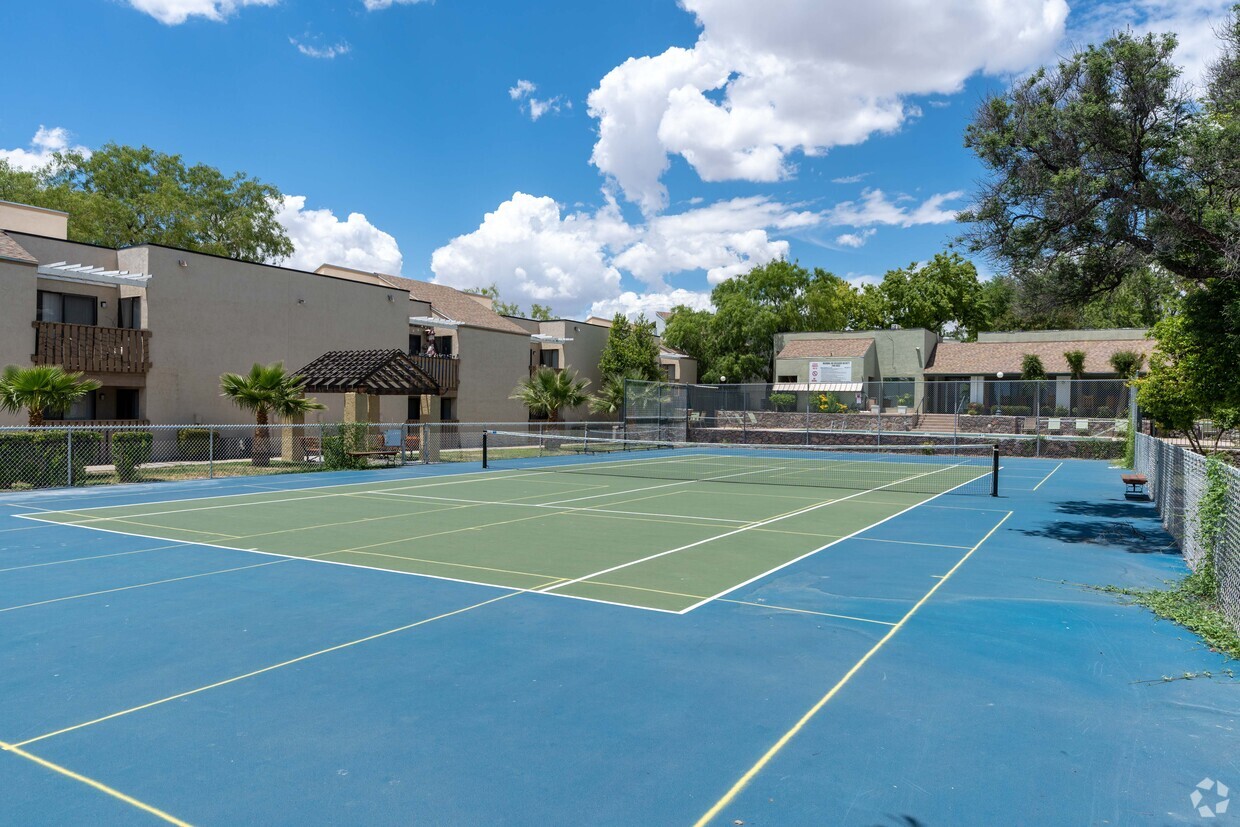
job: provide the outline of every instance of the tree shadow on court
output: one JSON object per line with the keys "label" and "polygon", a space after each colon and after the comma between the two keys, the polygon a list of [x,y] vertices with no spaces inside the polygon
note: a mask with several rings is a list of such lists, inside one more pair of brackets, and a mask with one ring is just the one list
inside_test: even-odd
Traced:
{"label": "tree shadow on court", "polygon": [[1040,528],[1021,530],[1027,536],[1045,538],[1068,544],[1087,544],[1119,549],[1134,554],[1179,554],[1179,550],[1158,522],[1156,512],[1135,503],[1068,501],[1058,504],[1057,512],[1073,518],[1051,522]]}
{"label": "tree shadow on court", "polygon": [[887,821],[873,825],[873,827],[905,827],[926,827],[926,823],[915,817],[908,815],[902,815],[898,816],[887,813]]}

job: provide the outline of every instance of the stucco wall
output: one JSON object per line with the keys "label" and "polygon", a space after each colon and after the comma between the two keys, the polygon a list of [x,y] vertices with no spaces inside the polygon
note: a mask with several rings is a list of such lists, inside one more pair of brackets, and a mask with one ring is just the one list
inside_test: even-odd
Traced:
{"label": "stucco wall", "polygon": [[[282,361],[290,369],[296,369],[330,350],[408,349],[409,294],[401,290],[156,247],[144,247],[118,251],[118,264],[124,269],[154,274],[147,288],[147,314],[153,366],[148,376],[143,415],[155,423],[245,423],[253,419],[219,395],[219,376],[225,372],[246,372],[254,362]],[[383,397],[381,410],[384,421],[405,421],[406,397]],[[309,415],[309,420],[338,421],[342,413],[342,395],[320,395],[328,410]]]}
{"label": "stucco wall", "polygon": [[[31,323],[35,319],[36,302],[36,267],[32,264],[25,264],[7,260],[0,260],[0,368],[11,364],[30,366],[36,337]],[[25,415],[0,412],[0,425],[23,425],[26,420]]]}
{"label": "stucco wall", "polygon": [[462,326],[457,330],[460,352],[460,385],[457,395],[457,419],[462,422],[524,422],[528,420],[528,411],[521,403],[507,398],[521,380],[529,376],[529,344],[528,335]]}

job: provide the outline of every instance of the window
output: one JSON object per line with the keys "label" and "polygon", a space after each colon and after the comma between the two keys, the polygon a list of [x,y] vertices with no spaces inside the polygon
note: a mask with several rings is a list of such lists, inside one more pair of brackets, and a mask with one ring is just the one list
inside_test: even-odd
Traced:
{"label": "window", "polygon": [[91,391],[73,403],[69,410],[63,413],[59,418],[66,420],[90,420],[95,418],[97,391]]}
{"label": "window", "polygon": [[799,381],[797,375],[779,375],[777,378],[777,382],[782,383],[796,383]]}
{"label": "window", "polygon": [[450,421],[455,420],[455,398],[441,397],[440,402],[440,419],[443,421]]}
{"label": "window", "polygon": [[416,355],[422,353],[421,338],[420,334],[409,334],[409,340],[408,351],[410,355]]}
{"label": "window", "polygon": [[140,418],[139,399],[139,390],[130,388],[120,388],[115,391],[116,397],[116,419],[128,419],[135,420]]}
{"label": "window", "polygon": [[676,379],[676,368],[674,364],[661,365],[661,367],[667,381],[673,383]]}
{"label": "window", "polygon": [[453,354],[453,336],[437,336],[435,339],[435,346],[437,354],[441,356],[449,356]]}
{"label": "window", "polygon": [[94,297],[45,291],[37,291],[37,320],[47,322],[60,322],[76,324],[97,325],[97,302]]}
{"label": "window", "polygon": [[421,416],[421,396],[411,396],[407,398],[408,403],[407,416],[407,421],[419,421]]}
{"label": "window", "polygon": [[539,365],[543,367],[556,368],[560,366],[559,362],[560,358],[560,350],[541,350],[539,356]]}
{"label": "window", "polygon": [[141,329],[141,297],[131,297],[119,299],[119,327],[126,329]]}

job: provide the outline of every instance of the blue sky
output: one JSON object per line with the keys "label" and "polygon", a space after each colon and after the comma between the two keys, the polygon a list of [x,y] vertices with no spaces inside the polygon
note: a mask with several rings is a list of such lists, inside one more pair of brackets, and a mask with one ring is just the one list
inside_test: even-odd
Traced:
{"label": "blue sky", "polygon": [[56,147],[143,144],[274,183],[290,198],[280,214],[299,250],[289,264],[310,269],[326,261],[467,287],[496,283],[507,299],[548,304],[562,314],[652,311],[680,300],[701,305],[716,282],[781,254],[859,281],[939,252],[959,231],[950,216],[965,204],[981,170],[962,145],[963,128],[987,90],[1005,87],[1013,76],[1120,25],[1179,32],[1190,78],[1212,54],[1210,27],[1225,18],[1228,1],[1122,0],[1084,4],[1050,0],[834,3],[821,0],[657,0],[524,2],[348,0],[69,0],[5,4],[6,64],[24,69],[7,84],[0,120],[0,155],[32,167]]}

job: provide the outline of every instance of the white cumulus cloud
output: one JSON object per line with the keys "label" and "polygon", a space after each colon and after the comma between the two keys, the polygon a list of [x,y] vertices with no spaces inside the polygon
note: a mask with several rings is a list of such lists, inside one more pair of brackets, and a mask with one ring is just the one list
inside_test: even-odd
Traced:
{"label": "white cumulus cloud", "polygon": [[301,54],[315,59],[332,59],[347,54],[351,51],[351,45],[346,42],[323,46],[313,44],[290,37],[289,42],[296,47]]}
{"label": "white cumulus cloud", "polygon": [[66,151],[76,151],[88,157],[92,154],[90,149],[81,145],[72,145],[69,131],[62,127],[48,128],[41,124],[27,148],[4,149],[0,148],[0,159],[4,159],[13,167],[28,171],[38,170],[50,163],[55,152]]}
{"label": "white cumulus cloud", "polygon": [[859,248],[863,246],[878,231],[872,228],[856,233],[847,233],[837,236],[835,240],[838,245],[846,247]]}
{"label": "white cumulus cloud", "polygon": [[861,227],[880,225],[896,226],[906,228],[918,225],[950,223],[955,220],[957,209],[943,209],[943,203],[964,197],[962,190],[931,195],[919,204],[910,196],[902,195],[893,200],[888,198],[880,188],[863,189],[860,201],[844,201],[829,209],[825,216],[827,223],[840,226]]}
{"label": "white cumulus cloud", "polygon": [[278,208],[277,219],[285,229],[296,250],[290,258],[282,262],[284,266],[311,271],[326,263],[336,264],[364,271],[400,274],[403,256],[394,237],[371,224],[362,213],[350,213],[345,221],[340,221],[330,209],[306,209],[306,196],[286,195]]}
{"label": "white cumulus cloud", "polygon": [[559,112],[563,107],[571,108],[571,102],[567,101],[561,95],[548,98],[539,98],[535,96],[537,85],[529,80],[519,79],[513,87],[509,88],[508,93],[511,99],[518,101],[522,111],[529,115],[532,121],[536,121],[545,114]]}
{"label": "white cumulus cloud", "polygon": [[1075,42],[1100,43],[1116,31],[1129,28],[1136,34],[1171,32],[1177,34],[1178,44],[1175,59],[1184,69],[1184,79],[1200,85],[1207,65],[1218,56],[1220,43],[1215,33],[1228,19],[1234,0],[1123,0],[1119,2],[1104,2],[1080,9],[1080,20],[1074,18],[1072,36]]}
{"label": "white cumulus cloud", "polygon": [[273,6],[278,4],[279,0],[128,0],[129,5],[135,9],[146,14],[167,25],[178,25],[184,23],[189,17],[200,17],[220,23],[243,6]]}
{"label": "white cumulus cloud", "polygon": [[666,291],[642,293],[626,291],[615,297],[596,302],[590,307],[589,315],[608,318],[620,313],[631,319],[643,313],[646,318],[660,324],[656,313],[681,305],[700,310],[712,309],[710,292],[675,289]]}
{"label": "white cumulus cloud", "polygon": [[373,11],[386,9],[394,5],[414,5],[426,2],[434,2],[434,0],[363,0],[363,4],[367,11]]}
{"label": "white cumulus cloud", "polygon": [[[704,272],[713,285],[788,253],[788,242],[771,235],[813,226],[822,220],[820,214],[763,197],[734,198],[633,224],[627,223],[613,197],[597,210],[566,212],[553,198],[517,193],[486,216],[477,230],[453,239],[433,253],[431,266],[437,282],[462,289],[494,282],[506,301],[550,303],[562,312],[579,313],[616,307],[666,309],[676,303],[704,303],[706,294],[671,289],[665,277],[681,272]],[[642,282],[643,291],[625,291],[620,284],[625,273]]]}
{"label": "white cumulus cloud", "polygon": [[626,196],[649,214],[665,209],[669,197],[661,181],[672,154],[683,157],[703,180],[776,181],[794,175],[793,153],[817,157],[832,147],[859,143],[876,133],[894,131],[919,111],[905,102],[909,95],[956,93],[975,72],[995,74],[1022,70],[1048,56],[1063,34],[1068,9],[1064,0],[940,0],[884,0],[847,4],[807,0],[769,0],[760,4],[729,0],[681,0],[684,8],[695,15],[702,32],[693,48],[670,48],[659,55],[631,58],[608,72],[588,98],[590,113],[600,123],[591,162],[621,186]]}

